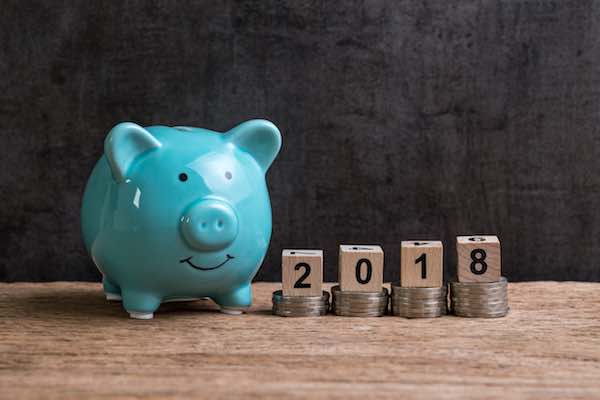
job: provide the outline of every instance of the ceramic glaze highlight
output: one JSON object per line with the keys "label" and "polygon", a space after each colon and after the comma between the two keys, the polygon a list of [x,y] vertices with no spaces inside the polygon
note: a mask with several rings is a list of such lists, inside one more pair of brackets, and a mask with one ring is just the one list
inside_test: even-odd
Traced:
{"label": "ceramic glaze highlight", "polygon": [[161,302],[186,298],[210,297],[226,312],[238,312],[252,304],[251,282],[264,258],[271,236],[271,208],[264,175],[282,146],[280,132],[272,123],[264,120],[253,120],[244,123],[223,134],[201,128],[156,126],[144,128],[132,123],[122,123],[114,127],[106,138],[104,155],[97,163],[88,181],[83,198],[81,221],[85,245],[103,276],[104,289],[108,299],[122,299],[125,309],[135,318],[151,318]]}

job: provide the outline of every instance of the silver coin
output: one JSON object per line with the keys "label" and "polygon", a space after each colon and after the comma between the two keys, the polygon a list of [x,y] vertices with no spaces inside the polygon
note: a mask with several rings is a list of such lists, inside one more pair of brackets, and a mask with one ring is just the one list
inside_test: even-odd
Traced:
{"label": "silver coin", "polygon": [[385,314],[387,310],[387,307],[382,307],[366,309],[360,309],[349,307],[340,307],[334,306],[332,309],[336,315],[349,316],[381,316]]}
{"label": "silver coin", "polygon": [[337,304],[333,307],[335,311],[346,312],[384,312],[386,308],[384,307],[371,307],[367,308],[353,307],[341,306]]}
{"label": "silver coin", "polygon": [[446,303],[440,303],[423,305],[403,304],[396,303],[392,303],[392,307],[397,308],[408,309],[419,310],[438,309],[443,307],[445,308],[446,307]]}
{"label": "silver coin", "polygon": [[349,291],[341,291],[339,285],[337,285],[331,288],[332,294],[335,296],[349,297],[356,298],[373,298],[386,297],[388,296],[388,292],[387,288],[383,287],[381,291],[377,292],[371,292]]}
{"label": "silver coin", "polygon": [[509,310],[508,301],[507,281],[504,276],[497,282],[450,282],[450,289],[451,293],[450,300],[450,310],[456,315],[464,317],[483,318],[493,318],[505,316]]}
{"label": "silver coin", "polygon": [[478,308],[468,307],[463,307],[454,305],[450,308],[456,313],[461,312],[468,313],[466,312],[480,313],[478,312],[487,313],[492,313],[497,312],[508,309],[508,305],[504,305],[495,307],[482,307]]}
{"label": "silver coin", "polygon": [[436,317],[448,314],[446,308],[440,308],[433,310],[419,311],[407,309],[393,309],[393,316],[408,317],[415,317],[419,316],[426,317],[424,316]]}
{"label": "silver coin", "polygon": [[345,302],[335,301],[337,302],[333,302],[339,307],[351,307],[363,309],[374,308],[379,308],[385,306],[387,303],[387,301],[378,301],[370,303],[361,303]]}
{"label": "silver coin", "polygon": [[272,310],[273,314],[286,317],[305,317],[325,315],[329,309],[329,293],[325,291],[322,292],[322,296],[284,296],[281,290],[274,292],[272,298],[273,306]]}
{"label": "silver coin", "polygon": [[450,298],[451,302],[460,302],[466,304],[489,304],[501,302],[508,301],[508,296],[490,296],[486,297],[474,298],[457,296],[453,296]]}
{"label": "silver coin", "polygon": [[407,291],[412,291],[433,292],[438,292],[444,290],[445,290],[445,285],[433,287],[419,287],[403,286],[398,282],[396,282],[391,284],[391,286],[392,290]]}
{"label": "silver coin", "polygon": [[298,302],[302,303],[319,302],[329,300],[330,295],[327,291],[323,291],[321,296],[284,296],[281,289],[273,292],[272,299],[277,302]]}
{"label": "silver coin", "polygon": [[495,306],[485,307],[476,307],[464,306],[453,304],[451,307],[452,310],[461,310],[477,312],[482,311],[482,312],[502,310],[508,308],[508,304],[504,304]]}
{"label": "silver coin", "polygon": [[273,304],[281,307],[294,308],[310,308],[321,307],[330,302],[325,302],[314,304],[291,303],[280,303],[274,302]]}
{"label": "silver coin", "polygon": [[436,310],[426,311],[420,312],[422,311],[404,310],[394,310],[393,315],[406,318],[434,318],[442,316],[447,314],[446,309],[440,309]]}
{"label": "silver coin", "polygon": [[506,285],[502,286],[492,286],[470,287],[461,287],[451,286],[449,290],[453,293],[459,292],[464,293],[471,293],[475,294],[480,293],[485,293],[483,292],[489,293],[505,291],[507,290],[507,286]]}
{"label": "silver coin", "polygon": [[434,318],[447,314],[447,286],[443,286],[432,288],[402,287],[397,284],[392,284],[391,305],[392,315],[408,318]]}
{"label": "silver coin", "polygon": [[453,291],[451,293],[451,297],[471,298],[494,297],[505,297],[507,296],[507,292],[508,291],[505,290],[501,291],[478,292],[480,293],[471,292]]}
{"label": "silver coin", "polygon": [[415,315],[427,314],[425,315],[441,315],[446,313],[447,311],[446,307],[439,307],[431,309],[418,309],[404,308],[392,307],[392,315],[400,316],[416,314]]}
{"label": "silver coin", "polygon": [[502,310],[491,312],[477,312],[465,310],[454,310],[455,315],[464,317],[481,318],[498,318],[507,315],[510,310],[508,307]]}
{"label": "silver coin", "polygon": [[334,297],[334,301],[339,304],[350,304],[367,306],[372,305],[387,303],[388,299],[387,297],[368,299],[358,299]]}
{"label": "silver coin", "polygon": [[336,296],[333,300],[339,303],[355,304],[360,305],[378,304],[382,302],[386,302],[388,300],[387,297],[381,297],[368,299],[360,298],[337,297]]}
{"label": "silver coin", "polygon": [[416,303],[421,302],[446,301],[447,301],[447,296],[424,297],[416,297],[396,296],[392,296],[390,301],[412,302]]}
{"label": "silver coin", "polygon": [[499,281],[495,282],[450,282],[450,286],[451,290],[462,290],[466,291],[471,290],[477,291],[478,290],[492,290],[497,289],[506,288],[508,282],[505,277],[501,277]]}
{"label": "silver coin", "polygon": [[325,310],[308,310],[297,312],[286,310],[274,309],[272,314],[284,317],[313,317],[326,315],[327,311]]}
{"label": "silver coin", "polygon": [[407,318],[435,318],[440,317],[447,314],[446,310],[437,310],[429,312],[416,312],[408,310],[404,311],[399,311],[394,314],[396,316]]}
{"label": "silver coin", "polygon": [[490,301],[494,301],[502,299],[508,299],[507,293],[494,295],[474,296],[465,296],[460,294],[454,293],[450,296],[451,301],[452,300],[461,300],[473,302],[479,302],[483,301],[484,302],[488,300]]}
{"label": "silver coin", "polygon": [[435,291],[428,291],[430,292],[418,291],[397,290],[393,289],[392,292],[392,296],[404,297],[419,298],[427,298],[442,297],[447,295],[447,290]]}
{"label": "silver coin", "polygon": [[312,307],[300,307],[296,306],[292,307],[277,304],[273,306],[274,309],[283,310],[287,310],[291,312],[298,312],[300,313],[306,311],[327,311],[329,308],[328,304],[320,306]]}
{"label": "silver coin", "polygon": [[404,304],[409,305],[423,305],[436,304],[445,303],[447,299],[439,299],[441,298],[433,299],[406,299],[392,298],[392,303]]}
{"label": "silver coin", "polygon": [[332,288],[332,310],[336,315],[345,316],[368,317],[374,317],[384,315],[388,307],[388,292],[386,288],[382,288],[381,292],[371,292],[341,291],[338,285]]}
{"label": "silver coin", "polygon": [[497,302],[503,300],[508,300],[508,296],[490,296],[472,297],[468,297],[458,295],[450,297],[450,301],[461,301],[467,303],[472,303],[474,304],[492,302]]}
{"label": "silver coin", "polygon": [[508,304],[508,298],[489,299],[485,299],[473,300],[461,298],[454,298],[450,300],[452,304],[459,304],[465,306],[465,307],[470,306],[474,307],[481,306],[492,306],[502,304]]}
{"label": "silver coin", "polygon": [[326,315],[327,310],[307,310],[295,311],[283,309],[275,308],[273,310],[273,314],[276,315],[290,317],[313,316],[319,316]]}
{"label": "silver coin", "polygon": [[466,308],[456,307],[452,308],[452,312],[456,314],[477,313],[496,313],[504,311],[508,309],[510,307],[505,306],[503,307],[494,308],[486,309],[480,309]]}
{"label": "silver coin", "polygon": [[392,287],[392,293],[396,293],[402,295],[408,295],[413,296],[418,295],[431,296],[442,295],[447,292],[447,286],[433,287],[403,287],[396,283],[397,284],[392,284],[391,289]]}
{"label": "silver coin", "polygon": [[323,309],[327,309],[329,304],[328,303],[324,303],[324,304],[316,306],[309,306],[291,305],[279,304],[275,304],[272,306],[279,308],[277,309],[296,310],[312,310]]}
{"label": "silver coin", "polygon": [[279,297],[275,297],[272,299],[276,302],[297,303],[309,304],[307,303],[318,303],[328,299],[328,296],[324,296],[315,298],[311,297],[312,298],[303,298],[299,296],[283,296]]}
{"label": "silver coin", "polygon": [[310,307],[291,307],[284,305],[280,305],[278,304],[273,306],[274,309],[283,310],[288,310],[291,312],[302,312],[307,310],[310,311],[325,310],[326,312],[329,308],[328,304],[320,306]]}
{"label": "silver coin", "polygon": [[336,309],[335,314],[339,316],[356,317],[380,317],[384,315],[384,313],[380,311],[345,311]]}

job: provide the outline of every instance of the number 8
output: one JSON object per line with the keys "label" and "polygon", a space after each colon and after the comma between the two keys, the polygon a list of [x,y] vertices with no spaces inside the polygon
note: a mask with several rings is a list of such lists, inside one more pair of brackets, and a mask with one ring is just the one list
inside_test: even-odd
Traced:
{"label": "number 8", "polygon": [[[470,265],[470,269],[472,273],[476,275],[480,275],[484,274],[487,270],[487,263],[483,260],[485,260],[487,255],[484,249],[474,249],[471,253],[471,259],[472,261]],[[478,264],[482,266],[478,270],[477,266]]]}

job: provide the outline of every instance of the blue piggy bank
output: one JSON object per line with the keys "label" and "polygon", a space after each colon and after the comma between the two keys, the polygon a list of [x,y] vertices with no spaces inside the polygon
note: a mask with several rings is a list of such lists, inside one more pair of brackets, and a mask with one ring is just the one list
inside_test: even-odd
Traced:
{"label": "blue piggy bank", "polygon": [[132,318],[149,319],[162,302],[210,296],[226,313],[240,313],[252,303],[251,282],[262,262],[269,244],[272,227],[270,201],[264,175],[281,148],[281,135],[276,126],[266,120],[251,120],[223,133],[198,128],[155,126],[145,128],[129,122],[116,125],[106,137],[103,156],[96,164],[86,186],[82,205],[81,218],[83,238],[87,249],[103,276],[103,287],[108,300],[122,300],[124,307]]}

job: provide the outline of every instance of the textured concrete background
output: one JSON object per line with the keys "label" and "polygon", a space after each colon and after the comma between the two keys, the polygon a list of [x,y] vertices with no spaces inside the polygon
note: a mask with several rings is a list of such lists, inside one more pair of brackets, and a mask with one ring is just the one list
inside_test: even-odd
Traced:
{"label": "textured concrete background", "polygon": [[249,118],[267,118],[278,124],[284,136],[284,149],[269,174],[274,217],[273,244],[257,279],[280,279],[280,250],[286,247],[324,248],[327,280],[336,279],[338,243],[380,243],[386,251],[386,279],[398,279],[399,241],[405,239],[442,239],[445,244],[447,278],[454,276],[454,235],[466,233],[497,233],[503,242],[504,273],[512,280],[555,279],[600,280],[600,214],[595,210],[600,203],[600,1],[466,1],[438,0],[323,2],[315,1],[121,1],[40,2],[3,0],[0,20],[0,280],[91,280],[100,278],[82,245],[79,230],[79,205],[85,181],[102,150],[103,137],[116,122],[128,120],[142,124],[195,125],[223,131]]}

